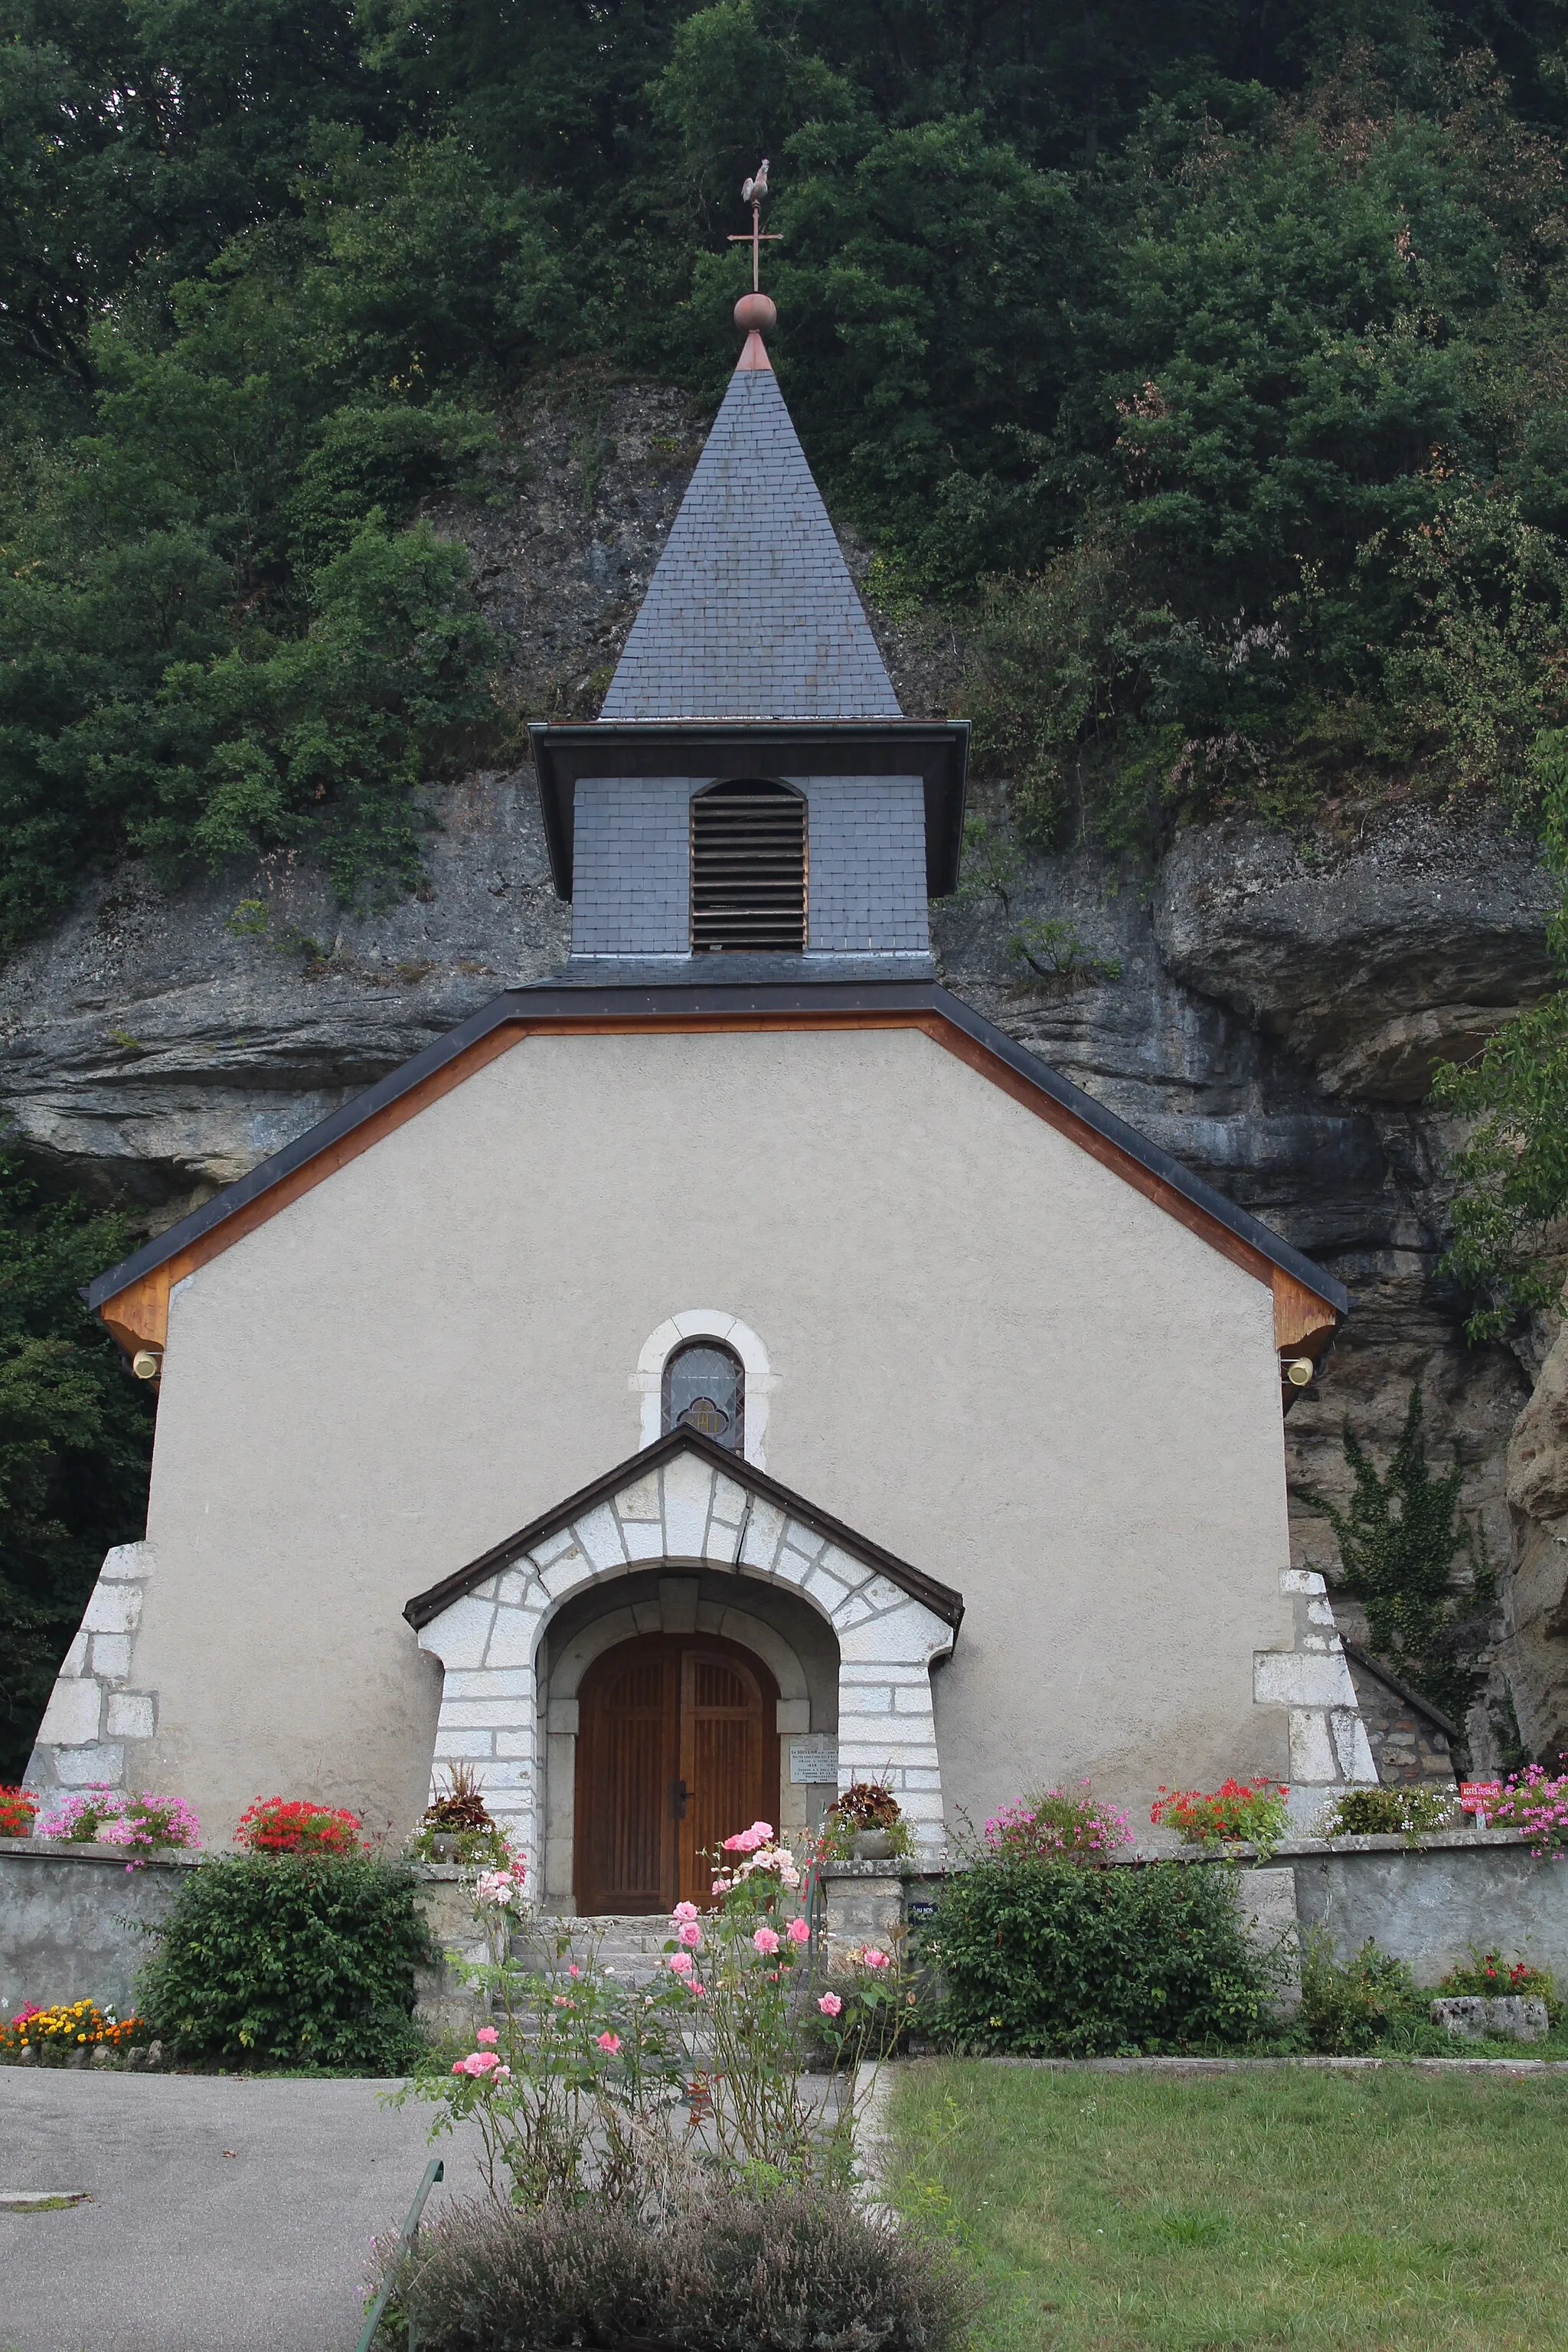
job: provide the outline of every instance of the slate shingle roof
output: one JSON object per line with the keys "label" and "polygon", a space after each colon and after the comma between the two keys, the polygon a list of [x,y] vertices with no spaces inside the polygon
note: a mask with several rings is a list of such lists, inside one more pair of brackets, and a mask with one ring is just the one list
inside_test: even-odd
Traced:
{"label": "slate shingle roof", "polygon": [[736,369],[602,706],[605,719],[750,717],[771,719],[898,719],[900,709],[774,376],[766,364]]}

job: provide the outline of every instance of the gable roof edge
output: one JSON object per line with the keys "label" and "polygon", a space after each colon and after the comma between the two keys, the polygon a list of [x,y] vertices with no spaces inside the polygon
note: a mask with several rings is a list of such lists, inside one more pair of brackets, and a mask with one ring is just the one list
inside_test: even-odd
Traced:
{"label": "gable roof edge", "polygon": [[864,1561],[957,1631],[965,1611],[962,1594],[926,1574],[694,1429],[678,1427],[622,1462],[405,1604],[402,1613],[416,1632],[480,1583],[630,1483],[687,1451]]}

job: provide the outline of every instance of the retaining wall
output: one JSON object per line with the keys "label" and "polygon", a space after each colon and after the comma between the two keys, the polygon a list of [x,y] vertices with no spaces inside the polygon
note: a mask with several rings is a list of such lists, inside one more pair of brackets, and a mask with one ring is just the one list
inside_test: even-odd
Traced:
{"label": "retaining wall", "polygon": [[[134,2005],[134,1974],[153,1948],[149,1930],[166,1916],[183,1874],[202,1857],[181,1853],[153,1857],[128,1871],[123,1848],[0,1837],[0,2016],[10,2019],[28,2001],[46,2006],[88,1997],[125,2015]],[[421,1901],[437,1948],[458,1948],[469,1959],[486,1958],[483,1939],[476,1935],[463,1873],[452,1865],[416,1868]],[[433,2024],[467,2025],[473,2013],[472,2000],[444,1965],[418,1973],[418,2013]]]}
{"label": "retaining wall", "polygon": [[[1264,1858],[1250,1847],[1231,1848],[1225,1859],[1243,1873],[1242,1895],[1260,1937],[1271,1941],[1291,1927],[1326,1930],[1337,1958],[1347,1959],[1371,1937],[1386,1952],[1407,1962],[1419,1983],[1433,1984],[1476,1949],[1494,1948],[1552,1970],[1568,1991],[1568,1860],[1538,1862],[1520,1831],[1454,1831],[1406,1841],[1395,1836],[1292,1841]],[[870,1934],[882,1939],[899,1920],[916,1917],[936,1899],[944,1875],[923,1865],[830,1864],[823,1871],[830,1944],[852,1944]],[[1222,1866],[1220,1857],[1189,1850],[1175,1854],[1120,1857],[1114,1867],[1146,1867],[1153,1860],[1176,1860],[1188,1866]]]}

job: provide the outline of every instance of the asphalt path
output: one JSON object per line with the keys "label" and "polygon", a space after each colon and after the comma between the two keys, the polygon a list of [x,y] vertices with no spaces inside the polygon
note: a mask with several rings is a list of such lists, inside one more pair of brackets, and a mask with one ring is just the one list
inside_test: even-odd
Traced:
{"label": "asphalt path", "polygon": [[402,2223],[431,2154],[442,2155],[447,2173],[425,2209],[431,2219],[448,2198],[479,2193],[474,2141],[426,2138],[435,2110],[422,2101],[390,2109],[380,2099],[394,2084],[371,2081],[296,2081],[0,2068],[0,2190],[86,2189],[89,2203],[31,2212],[0,2209],[0,2352],[353,2352],[363,2323],[365,2268],[373,2239]]}

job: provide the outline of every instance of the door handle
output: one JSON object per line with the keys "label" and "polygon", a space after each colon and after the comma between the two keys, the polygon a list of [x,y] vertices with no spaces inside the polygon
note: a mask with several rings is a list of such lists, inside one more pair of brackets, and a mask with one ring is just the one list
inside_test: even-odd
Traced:
{"label": "door handle", "polygon": [[670,1801],[672,1816],[679,1821],[686,1817],[688,1789],[684,1780],[677,1780],[671,1782]]}

